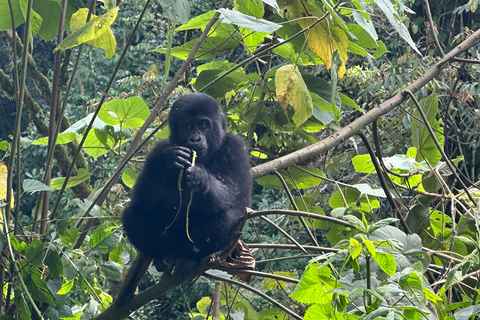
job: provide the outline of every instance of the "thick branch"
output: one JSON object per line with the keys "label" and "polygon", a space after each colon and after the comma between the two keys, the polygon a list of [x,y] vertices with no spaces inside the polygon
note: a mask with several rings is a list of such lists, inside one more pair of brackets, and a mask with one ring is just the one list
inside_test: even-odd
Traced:
{"label": "thick branch", "polygon": [[[400,90],[395,96],[377,106],[353,122],[327,138],[314,144],[284,156],[252,168],[252,174],[254,178],[258,178],[282,169],[297,163],[304,162],[325,152],[337,146],[358,133],[367,126],[381,116],[389,112],[397,107],[407,99]],[[435,78],[446,65],[458,55],[472,47],[480,41],[480,30],[477,31],[456,47],[437,63],[427,70],[424,75],[404,89],[415,93],[423,87],[430,81]]]}

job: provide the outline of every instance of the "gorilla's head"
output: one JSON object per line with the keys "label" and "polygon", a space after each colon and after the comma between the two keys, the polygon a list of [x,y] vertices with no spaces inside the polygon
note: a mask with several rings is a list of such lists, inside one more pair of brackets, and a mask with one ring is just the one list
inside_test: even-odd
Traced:
{"label": "gorilla's head", "polygon": [[212,155],[221,145],[224,139],[226,131],[226,122],[222,111],[219,102],[205,93],[193,93],[179,98],[172,106],[169,117],[170,137],[171,142],[175,145],[186,147],[196,151],[199,158]]}

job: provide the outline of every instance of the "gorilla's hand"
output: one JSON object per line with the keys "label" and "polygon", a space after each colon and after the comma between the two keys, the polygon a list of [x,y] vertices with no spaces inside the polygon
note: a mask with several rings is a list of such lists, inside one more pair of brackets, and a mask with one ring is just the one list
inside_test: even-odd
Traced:
{"label": "gorilla's hand", "polygon": [[164,153],[167,159],[167,163],[172,166],[176,168],[183,169],[187,168],[191,166],[192,153],[190,149],[182,146],[172,146],[165,149]]}
{"label": "gorilla's hand", "polygon": [[187,185],[195,192],[205,192],[207,188],[209,176],[207,171],[203,168],[200,166],[193,166],[186,168],[186,177]]}

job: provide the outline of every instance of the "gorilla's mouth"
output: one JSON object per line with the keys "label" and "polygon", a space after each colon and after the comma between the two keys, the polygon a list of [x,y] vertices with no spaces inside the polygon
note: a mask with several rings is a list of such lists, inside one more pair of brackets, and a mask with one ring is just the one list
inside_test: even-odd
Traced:
{"label": "gorilla's mouth", "polygon": [[192,146],[194,147],[189,147],[196,152],[196,156],[200,158],[201,157],[202,157],[206,154],[207,148],[202,148],[198,146]]}

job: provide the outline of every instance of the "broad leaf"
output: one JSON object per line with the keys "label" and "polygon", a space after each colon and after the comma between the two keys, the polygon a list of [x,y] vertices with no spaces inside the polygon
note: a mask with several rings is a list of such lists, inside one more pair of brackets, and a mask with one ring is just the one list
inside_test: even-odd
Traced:
{"label": "broad leaf", "polygon": [[416,47],[415,43],[411,37],[407,28],[397,17],[399,16],[392,3],[390,0],[374,0],[377,5],[385,14],[388,20],[402,38],[420,55],[421,55],[420,51]]}
{"label": "broad leaf", "polygon": [[[419,161],[427,160],[433,168],[440,161],[442,156],[428,130],[426,125],[420,120],[422,119],[418,110],[416,108],[411,126],[412,134],[411,138],[413,146],[417,148],[417,153],[416,160]],[[424,99],[419,103],[428,120],[429,125],[433,128],[434,133],[442,148],[444,143],[443,129],[441,126],[442,121],[436,118],[438,111],[438,100],[436,94],[432,93],[431,95]]]}
{"label": "broad leaf", "polygon": [[233,24],[253,31],[270,33],[275,31],[282,27],[281,25],[262,19],[258,19],[254,17],[244,14],[238,11],[227,9],[221,9],[216,10],[221,14],[220,22],[222,23]]}
{"label": "broad leaf", "polygon": [[24,191],[24,192],[31,193],[43,191],[51,191],[55,190],[55,189],[49,186],[48,186],[41,182],[37,180],[31,179],[25,179],[23,182],[22,187]]}
{"label": "broad leaf", "polygon": [[[78,134],[74,132],[66,132],[64,133],[60,133],[58,134],[56,143],[57,145],[61,145],[66,144],[75,140],[78,136]],[[33,142],[34,145],[47,145],[48,143],[49,138],[47,137],[43,137],[39,139],[38,139]]]}
{"label": "broad leaf", "polygon": [[60,43],[54,51],[61,49],[62,50],[70,49],[83,43],[87,43],[95,47],[104,49],[107,58],[110,58],[114,56],[116,45],[116,41],[110,26],[115,20],[118,12],[118,8],[117,6],[101,16],[92,15],[89,22],[85,23],[88,15],[88,9],[81,9],[71,16],[70,27],[73,33],[71,34]]}
{"label": "broad leaf", "polygon": [[177,21],[183,24],[188,23],[190,17],[190,13],[191,9],[188,0],[159,0],[161,6],[163,10],[162,15],[163,17],[172,21]]}
{"label": "broad leaf", "polygon": [[[75,176],[71,176],[68,181],[67,186],[67,188],[75,186],[90,178],[90,174],[87,169],[81,168],[80,168],[77,175]],[[58,178],[52,179],[51,183],[51,187],[58,190],[61,189],[65,179],[63,176],[62,178]]]}
{"label": "broad leaf", "polygon": [[289,105],[293,108],[295,112],[292,118],[295,124],[299,126],[305,122],[313,113],[313,102],[307,87],[297,67],[293,65],[285,65],[278,69],[275,76],[275,85],[277,98],[284,110],[286,110]]}
{"label": "broad leaf", "polygon": [[138,128],[142,126],[150,114],[150,112],[147,106],[141,97],[129,97],[131,98],[113,100],[103,105],[97,117],[109,125],[118,125],[122,128]]}

